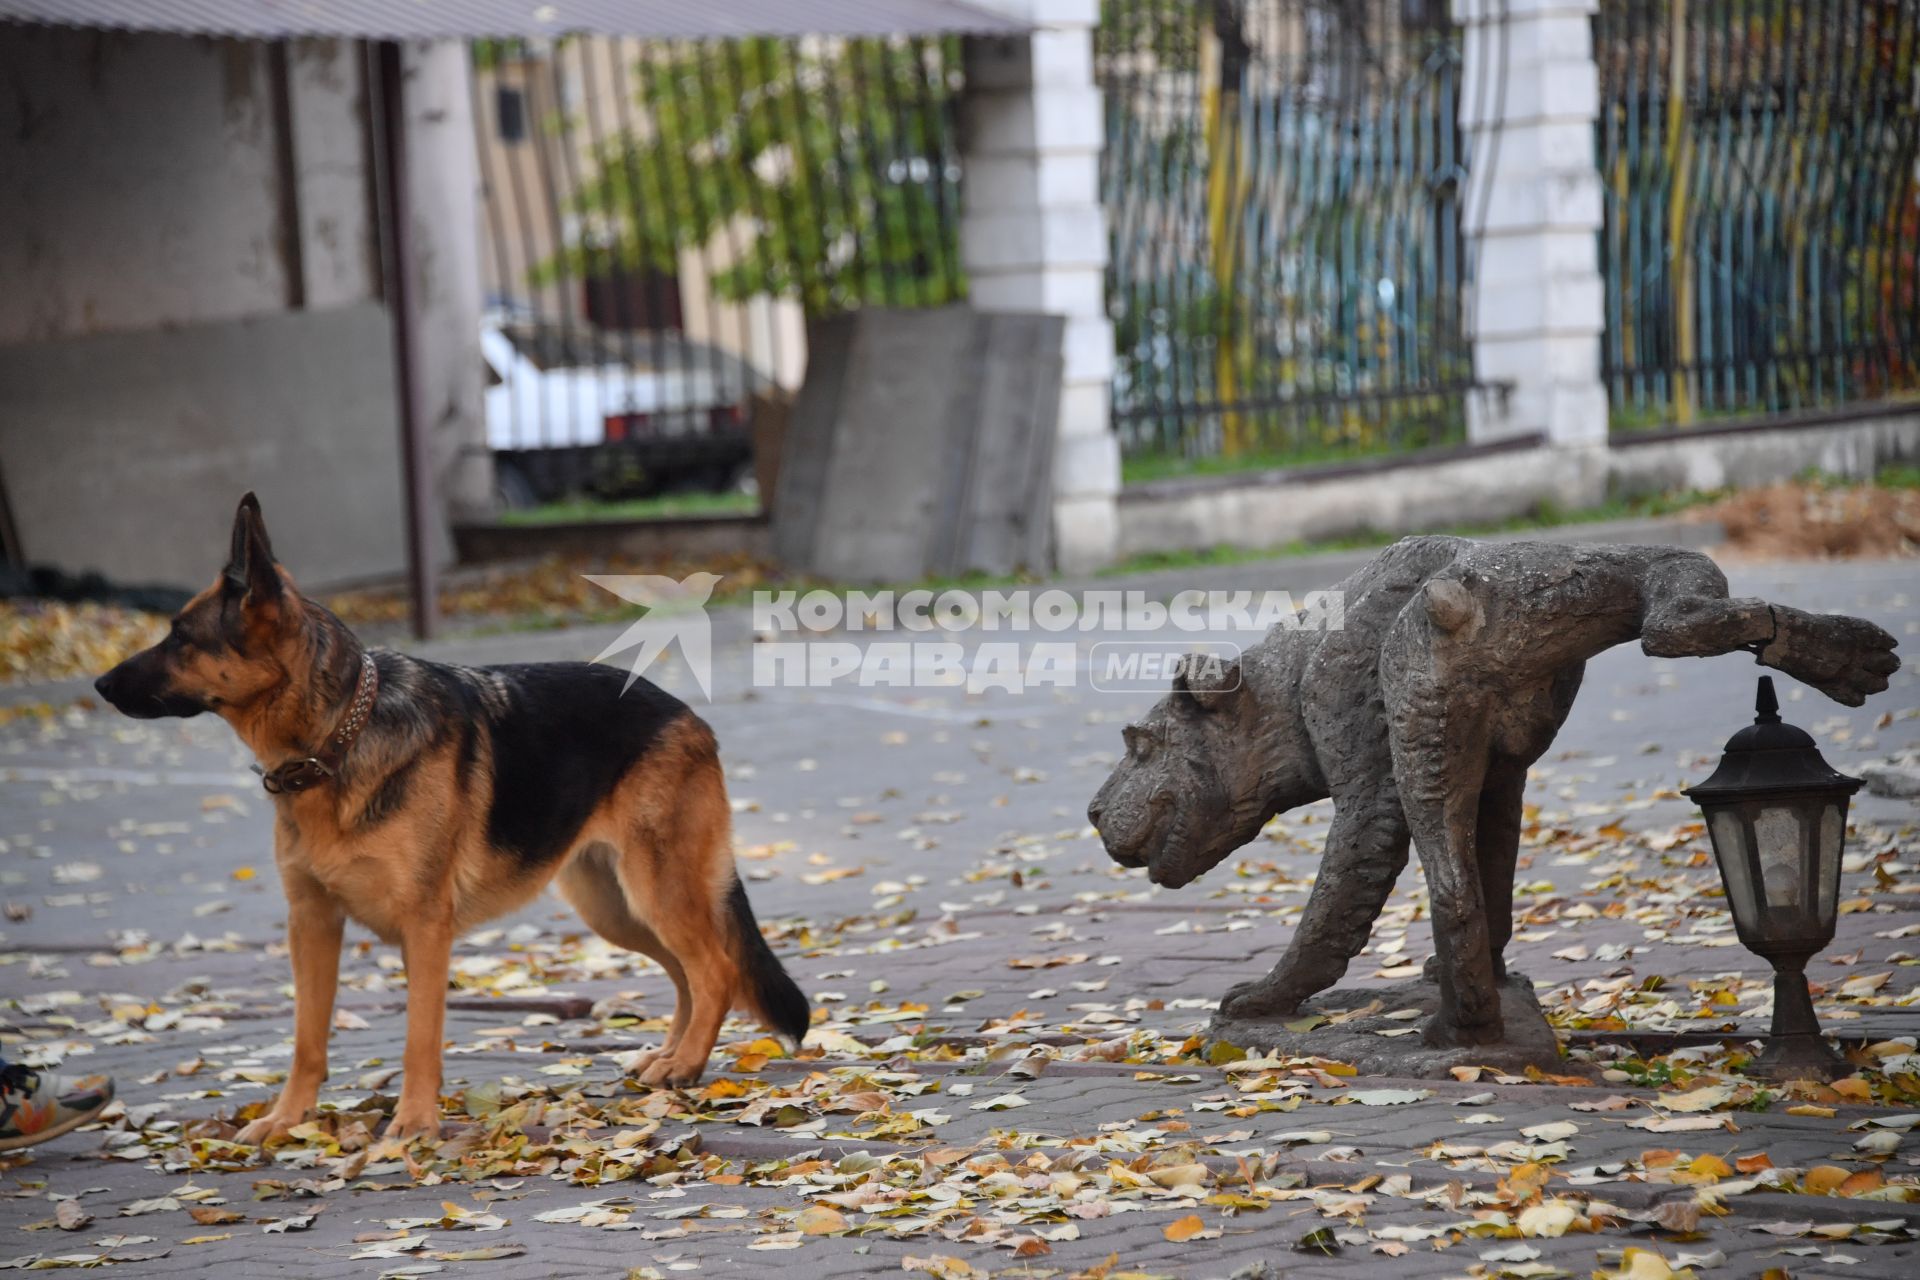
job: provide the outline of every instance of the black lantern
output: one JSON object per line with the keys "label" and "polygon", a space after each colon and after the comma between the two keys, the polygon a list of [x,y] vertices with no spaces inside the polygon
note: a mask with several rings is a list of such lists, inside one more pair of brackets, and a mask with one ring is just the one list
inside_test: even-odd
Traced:
{"label": "black lantern", "polygon": [[1781,721],[1771,676],[1759,679],[1755,722],[1730,738],[1717,770],[1687,794],[1702,809],[1740,941],[1775,969],[1774,1015],[1769,1044],[1750,1070],[1769,1079],[1830,1078],[1852,1070],[1823,1040],[1803,970],[1809,959],[1829,944],[1834,935],[1848,803],[1862,781],[1837,772],[1823,759],[1809,733]]}

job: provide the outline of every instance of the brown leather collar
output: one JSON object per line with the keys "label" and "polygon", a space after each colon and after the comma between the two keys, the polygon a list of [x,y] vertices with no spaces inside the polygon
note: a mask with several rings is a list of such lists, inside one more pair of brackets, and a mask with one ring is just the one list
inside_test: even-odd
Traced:
{"label": "brown leather collar", "polygon": [[286,763],[266,771],[256,764],[253,769],[261,775],[263,787],[269,794],[297,793],[310,789],[336,776],[346,755],[369,720],[379,683],[378,670],[371,652],[363,651],[355,693],[347,715],[318,754]]}

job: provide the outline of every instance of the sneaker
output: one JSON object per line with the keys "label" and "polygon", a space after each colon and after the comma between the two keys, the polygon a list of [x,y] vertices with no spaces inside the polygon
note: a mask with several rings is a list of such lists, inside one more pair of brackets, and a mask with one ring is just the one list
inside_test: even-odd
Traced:
{"label": "sneaker", "polygon": [[48,1075],[18,1064],[0,1065],[0,1151],[12,1151],[56,1137],[90,1121],[115,1096],[112,1078],[102,1075],[63,1077]]}

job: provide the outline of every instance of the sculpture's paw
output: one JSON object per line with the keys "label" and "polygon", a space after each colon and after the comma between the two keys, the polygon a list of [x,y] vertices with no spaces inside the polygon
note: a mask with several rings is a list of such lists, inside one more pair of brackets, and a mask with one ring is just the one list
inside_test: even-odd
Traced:
{"label": "sculpture's paw", "polygon": [[383,1137],[404,1140],[423,1138],[433,1142],[439,1138],[441,1122],[436,1102],[423,1105],[411,1105],[404,1102],[398,1106],[383,1132]]}
{"label": "sculpture's paw", "polygon": [[1234,985],[1223,997],[1220,1004],[1220,1015],[1230,1019],[1256,1020],[1293,1014],[1297,1012],[1302,996],[1266,979],[1259,979]]}
{"label": "sculpture's paw", "polygon": [[1460,1021],[1443,1014],[1436,1014],[1422,1025],[1422,1039],[1428,1046],[1438,1048],[1466,1047],[1498,1043],[1504,1036],[1504,1026],[1497,1018],[1491,1021],[1472,1023]]}
{"label": "sculpture's paw", "polygon": [[1894,637],[1871,621],[1847,616],[1811,614],[1775,605],[1778,633],[1762,652],[1762,660],[1845,705],[1860,706],[1869,695],[1884,691],[1901,665]]}
{"label": "sculpture's paw", "polygon": [[638,1082],[644,1085],[659,1087],[679,1087],[691,1085],[698,1082],[707,1064],[705,1058],[668,1057],[662,1056],[648,1064],[637,1073]]}

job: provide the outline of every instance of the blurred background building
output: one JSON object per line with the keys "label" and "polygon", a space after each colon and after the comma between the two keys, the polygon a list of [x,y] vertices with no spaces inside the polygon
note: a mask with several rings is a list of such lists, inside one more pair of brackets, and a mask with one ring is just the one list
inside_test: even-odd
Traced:
{"label": "blurred background building", "polygon": [[[300,6],[0,0],[0,279],[0,477],[9,557],[162,582],[198,579],[205,557],[181,530],[215,527],[235,492],[258,484],[321,582],[391,575],[407,562],[405,457],[424,459],[422,553],[435,562],[596,546],[763,548],[780,432],[808,377],[808,328],[843,313],[957,306],[1064,316],[1059,408],[1052,432],[1054,558],[1073,569],[1143,552],[1436,526],[1667,488],[1756,483],[1814,467],[1860,476],[1920,442],[1920,0],[716,0],[687,15],[606,0],[531,17],[488,0],[435,6],[431,21],[348,0]],[[410,392],[395,384],[391,229],[381,219],[378,43],[405,58],[401,127],[417,309]],[[411,394],[420,420],[407,454],[396,407]]]}

